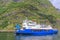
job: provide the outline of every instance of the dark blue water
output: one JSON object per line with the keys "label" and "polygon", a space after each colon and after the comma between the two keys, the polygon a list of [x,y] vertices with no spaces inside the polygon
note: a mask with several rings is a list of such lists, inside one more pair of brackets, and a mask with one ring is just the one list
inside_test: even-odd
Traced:
{"label": "dark blue water", "polygon": [[17,40],[60,40],[60,31],[59,33],[55,35],[51,35],[43,36],[27,36],[25,35],[26,36],[22,35],[24,36],[16,35],[15,38]]}

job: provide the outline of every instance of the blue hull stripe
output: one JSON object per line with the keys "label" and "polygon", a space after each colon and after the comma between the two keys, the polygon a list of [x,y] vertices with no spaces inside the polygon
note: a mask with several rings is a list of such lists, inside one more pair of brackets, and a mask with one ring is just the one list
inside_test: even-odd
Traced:
{"label": "blue hull stripe", "polygon": [[23,34],[28,35],[26,34],[31,35],[48,35],[57,34],[58,32],[58,30],[34,30],[29,29],[25,30],[16,30],[16,34]]}

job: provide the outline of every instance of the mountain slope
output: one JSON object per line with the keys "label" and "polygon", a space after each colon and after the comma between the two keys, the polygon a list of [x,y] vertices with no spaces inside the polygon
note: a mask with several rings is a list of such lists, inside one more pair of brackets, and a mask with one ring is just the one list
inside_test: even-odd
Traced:
{"label": "mountain slope", "polygon": [[[3,5],[0,3],[1,6],[0,6],[0,29],[9,29],[10,28],[9,25],[12,25],[12,28],[11,29],[15,28],[13,26],[17,23],[21,24],[23,19],[24,20],[27,17],[28,19],[36,21],[37,23],[46,23],[46,24],[53,24],[54,25],[58,22],[56,22],[57,19],[60,19],[60,13],[56,11],[56,10],[48,0],[24,0],[19,2],[16,2],[12,0],[11,1],[7,2],[7,4]],[[5,25],[3,26],[3,25]],[[4,3],[3,3],[4,4]],[[13,25],[12,24],[13,24]]]}

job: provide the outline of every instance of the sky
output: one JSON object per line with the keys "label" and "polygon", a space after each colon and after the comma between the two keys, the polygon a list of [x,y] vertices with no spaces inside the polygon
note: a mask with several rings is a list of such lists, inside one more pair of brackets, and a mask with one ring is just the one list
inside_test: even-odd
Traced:
{"label": "sky", "polygon": [[49,0],[53,5],[55,8],[60,9],[60,0]]}

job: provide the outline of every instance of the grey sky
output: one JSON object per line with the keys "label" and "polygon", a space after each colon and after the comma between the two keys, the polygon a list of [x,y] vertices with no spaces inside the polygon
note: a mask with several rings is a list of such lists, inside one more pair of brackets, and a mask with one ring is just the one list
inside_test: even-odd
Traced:
{"label": "grey sky", "polygon": [[50,2],[54,5],[52,6],[56,6],[54,7],[60,9],[60,0],[50,0],[48,1],[52,1]]}

